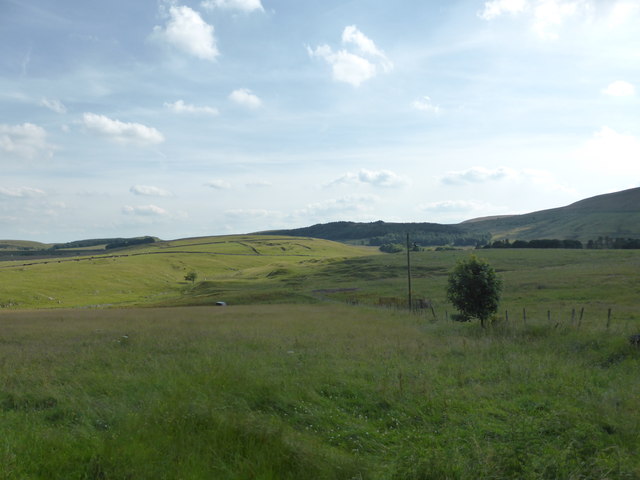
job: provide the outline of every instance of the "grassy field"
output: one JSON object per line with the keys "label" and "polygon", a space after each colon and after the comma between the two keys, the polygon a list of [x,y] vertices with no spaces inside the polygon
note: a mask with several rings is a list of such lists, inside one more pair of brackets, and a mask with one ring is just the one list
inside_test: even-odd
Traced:
{"label": "grassy field", "polygon": [[629,344],[620,330],[586,322],[579,327],[554,327],[533,319],[528,325],[496,325],[483,331],[477,325],[425,321],[424,317],[369,307],[325,304],[141,309],[14,311],[0,315],[0,479],[247,479],[475,479],[479,478],[558,479],[640,479],[639,352]]}
{"label": "grassy field", "polygon": [[[191,283],[184,280],[186,274],[194,270],[201,281],[212,279],[226,284],[243,286],[247,280],[259,288],[257,280],[265,278],[274,271],[297,271],[311,264],[315,265],[375,253],[375,251],[322,240],[273,237],[228,236],[224,237],[209,237],[159,243],[111,251],[102,255],[57,259],[24,260],[0,263],[0,307],[19,308],[43,308],[146,305],[171,301],[179,304],[181,297],[195,295]],[[206,302],[213,303],[220,298],[208,296]]]}
{"label": "grassy field", "polygon": [[[627,342],[629,334],[639,333],[640,253],[632,251],[492,250],[477,252],[497,269],[506,284],[500,313],[490,328],[446,320],[452,312],[444,293],[447,275],[457,260],[469,256],[465,251],[419,252],[412,256],[414,296],[429,299],[435,308],[418,313],[376,306],[382,297],[405,298],[407,284],[405,255],[370,255],[371,251],[317,240],[282,238],[222,237],[168,243],[114,252],[118,256],[28,265],[0,263],[1,298],[6,307],[0,310],[0,479],[446,479],[640,479],[640,349]],[[147,308],[60,308],[112,304]],[[183,280],[189,270],[199,273],[195,285]],[[212,307],[216,300],[228,300],[230,307]]]}

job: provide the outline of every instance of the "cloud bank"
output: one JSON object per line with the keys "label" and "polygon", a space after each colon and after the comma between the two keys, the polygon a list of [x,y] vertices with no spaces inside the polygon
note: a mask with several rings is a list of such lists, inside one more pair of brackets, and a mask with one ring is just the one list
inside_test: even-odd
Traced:
{"label": "cloud bank", "polygon": [[26,159],[35,159],[41,157],[49,158],[52,154],[52,146],[46,142],[47,133],[45,129],[37,125],[30,123],[25,123],[21,125],[12,125],[0,124],[0,151],[10,156]]}

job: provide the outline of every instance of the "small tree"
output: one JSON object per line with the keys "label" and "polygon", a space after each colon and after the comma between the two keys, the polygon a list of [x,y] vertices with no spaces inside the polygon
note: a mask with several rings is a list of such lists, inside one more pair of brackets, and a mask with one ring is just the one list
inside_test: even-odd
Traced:
{"label": "small tree", "polygon": [[459,261],[449,276],[448,280],[447,295],[448,300],[456,307],[464,319],[478,318],[483,328],[487,319],[497,311],[503,282],[497,276],[494,269],[485,260],[479,259],[473,254],[469,259]]}
{"label": "small tree", "polygon": [[186,274],[184,278],[186,281],[190,281],[193,283],[195,283],[195,279],[196,281],[198,275],[197,274],[195,271],[192,271],[187,274]]}

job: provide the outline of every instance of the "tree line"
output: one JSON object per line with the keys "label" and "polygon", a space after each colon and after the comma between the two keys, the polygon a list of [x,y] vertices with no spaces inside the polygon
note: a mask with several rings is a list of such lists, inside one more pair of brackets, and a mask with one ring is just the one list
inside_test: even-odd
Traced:
{"label": "tree line", "polygon": [[594,240],[590,240],[585,244],[578,240],[566,239],[562,240],[558,239],[537,239],[528,241],[524,240],[516,240],[511,243],[508,239],[502,240],[498,240],[486,244],[482,248],[539,248],[568,249],[640,249],[640,239],[628,238],[613,238],[606,236]]}

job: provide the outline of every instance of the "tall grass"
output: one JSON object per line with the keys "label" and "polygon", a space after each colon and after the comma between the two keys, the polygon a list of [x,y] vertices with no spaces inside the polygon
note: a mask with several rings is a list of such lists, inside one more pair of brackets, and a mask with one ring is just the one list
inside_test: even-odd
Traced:
{"label": "tall grass", "polygon": [[0,479],[89,479],[204,478],[229,479],[325,479],[640,478],[640,426],[638,373],[640,352],[626,341],[620,325],[607,328],[587,320],[579,327],[549,325],[546,318],[531,317],[527,325],[501,322],[483,330],[476,325],[426,321],[423,317],[365,306],[327,305],[271,305],[218,308],[202,307],[130,310],[4,312],[0,317]]}

